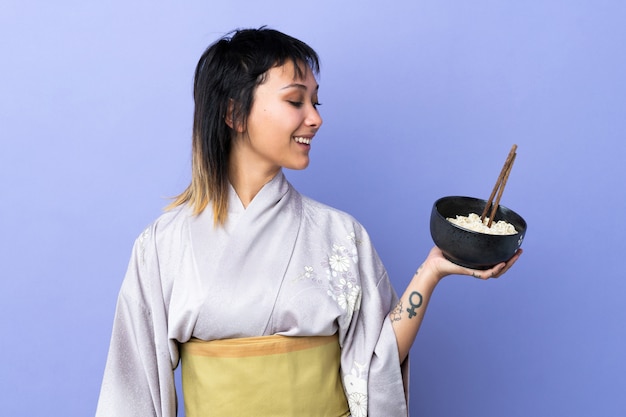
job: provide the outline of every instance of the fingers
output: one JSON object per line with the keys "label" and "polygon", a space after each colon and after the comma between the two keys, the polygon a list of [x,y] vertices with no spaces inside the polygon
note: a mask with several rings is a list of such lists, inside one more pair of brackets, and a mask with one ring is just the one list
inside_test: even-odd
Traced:
{"label": "fingers", "polygon": [[498,278],[501,274],[494,272],[494,269],[484,271],[470,270],[470,273],[467,275],[470,275],[475,278],[479,279],[486,280],[490,278]]}
{"label": "fingers", "polygon": [[503,268],[498,272],[498,276],[502,275],[503,274],[508,271],[519,258],[523,252],[522,249],[518,249],[514,256],[509,259],[505,264]]}
{"label": "fingers", "polygon": [[485,271],[472,270],[470,269],[467,274],[472,276],[475,278],[485,280],[491,278],[498,278],[506,273],[520,257],[522,253],[522,249],[519,249],[514,256],[505,263],[501,263],[490,269]]}
{"label": "fingers", "polygon": [[490,276],[484,272],[472,271],[471,272],[471,276],[475,278],[485,280],[489,278],[490,278]]}

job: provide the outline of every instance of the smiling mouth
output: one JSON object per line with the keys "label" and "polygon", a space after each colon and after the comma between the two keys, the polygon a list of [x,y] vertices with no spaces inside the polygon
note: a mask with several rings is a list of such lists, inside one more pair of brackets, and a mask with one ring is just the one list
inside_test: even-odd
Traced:
{"label": "smiling mouth", "polygon": [[311,145],[310,144],[312,140],[311,138],[301,137],[294,137],[294,140],[298,143],[309,145]]}

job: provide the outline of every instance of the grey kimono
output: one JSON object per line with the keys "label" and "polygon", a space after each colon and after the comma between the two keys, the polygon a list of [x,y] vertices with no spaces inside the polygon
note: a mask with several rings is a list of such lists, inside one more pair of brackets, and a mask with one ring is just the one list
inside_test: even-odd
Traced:
{"label": "grey kimono", "polygon": [[213,227],[212,209],[194,217],[189,206],[166,212],[139,236],[119,295],[109,353],[96,415],[100,417],[149,416],[176,416],[176,394],[173,371],[179,363],[178,345],[193,337],[206,340],[279,334],[289,336],[339,335],[341,350],[341,375],[352,416],[391,417],[407,416],[407,361],[400,366],[394,333],[388,315],[397,299],[386,272],[364,228],[349,215],[299,195],[280,171],[257,195],[245,210],[234,191],[230,190],[228,221],[224,227]]}

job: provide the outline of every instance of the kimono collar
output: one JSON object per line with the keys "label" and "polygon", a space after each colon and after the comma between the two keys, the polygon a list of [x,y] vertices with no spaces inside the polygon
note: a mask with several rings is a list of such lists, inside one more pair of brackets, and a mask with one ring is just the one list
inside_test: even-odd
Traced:
{"label": "kimono collar", "polygon": [[[299,233],[302,216],[302,197],[287,181],[283,173],[279,173],[264,186],[245,210],[235,192],[230,193],[230,202],[229,218],[223,227],[213,226],[211,216],[200,216],[191,223],[191,234],[194,254],[200,279],[205,289],[202,310],[207,309],[205,317],[221,317],[220,321],[204,323],[208,327],[195,329],[196,336],[203,339],[237,337],[248,335],[263,335],[268,328],[279,292]],[[209,312],[214,308],[221,308],[218,316]]]}
{"label": "kimono collar", "polygon": [[281,200],[289,191],[291,187],[281,169],[271,180],[266,183],[252,200],[246,209],[244,207],[232,184],[229,183],[229,200],[228,204],[229,210],[229,216],[233,213],[236,217],[246,211],[263,211],[273,206]]}

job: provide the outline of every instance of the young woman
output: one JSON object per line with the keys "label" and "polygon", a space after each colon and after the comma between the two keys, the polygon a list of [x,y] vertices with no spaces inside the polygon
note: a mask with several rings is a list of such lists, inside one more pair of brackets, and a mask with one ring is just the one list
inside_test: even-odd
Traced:
{"label": "young woman", "polygon": [[191,184],[162,215],[138,237],[119,296],[110,348],[96,416],[175,416],[177,408],[174,369],[181,363],[186,416],[407,416],[407,357],[432,292],[440,279],[449,274],[464,274],[484,278],[501,276],[520,255],[487,271],[474,271],[449,263],[434,247],[399,300],[364,228],[349,215],[300,195],[286,180],[281,168],[305,169],[309,162],[309,151],[323,122],[318,111],[318,56],[307,44],[277,31],[263,28],[236,31],[208,47],[196,67],[194,92],[195,104]]}

